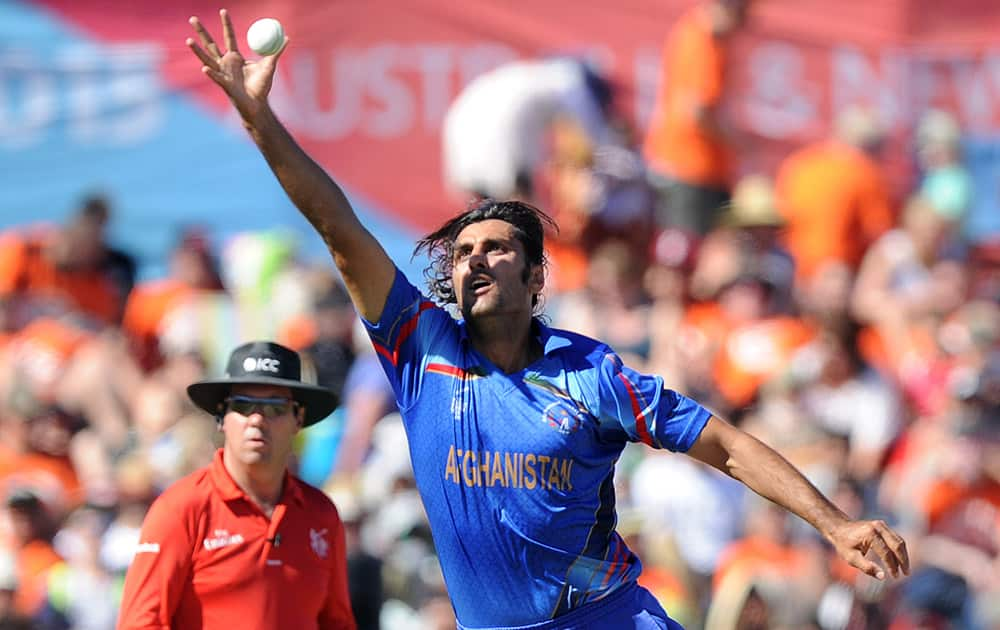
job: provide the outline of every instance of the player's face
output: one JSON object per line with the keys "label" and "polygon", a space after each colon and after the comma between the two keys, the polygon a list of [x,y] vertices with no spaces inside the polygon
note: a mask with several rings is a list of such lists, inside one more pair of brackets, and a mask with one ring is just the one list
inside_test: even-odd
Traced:
{"label": "player's face", "polygon": [[225,448],[231,451],[236,460],[248,466],[271,464],[284,467],[291,451],[293,439],[302,424],[303,409],[294,402],[290,388],[267,385],[234,385],[231,390],[223,421],[223,431],[225,435]]}
{"label": "player's face", "polygon": [[515,227],[503,220],[491,219],[475,223],[462,230],[456,239],[453,251],[453,284],[459,309],[466,320],[487,316],[522,314],[526,312],[530,316],[532,308],[532,296],[540,292],[543,285],[543,274],[540,266],[528,266],[523,245],[517,237]]}

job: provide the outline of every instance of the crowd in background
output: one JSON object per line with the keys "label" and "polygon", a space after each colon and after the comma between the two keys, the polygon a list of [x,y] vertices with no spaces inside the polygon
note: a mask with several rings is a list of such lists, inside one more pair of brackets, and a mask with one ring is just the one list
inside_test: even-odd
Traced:
{"label": "crowd in background", "polygon": [[[907,537],[913,570],[907,579],[881,583],[849,567],[806,525],[691,458],[631,445],[617,467],[618,529],[643,560],[642,582],[685,627],[823,629],[1000,628],[1000,242],[963,229],[974,191],[962,160],[962,129],[947,110],[925,111],[913,127],[913,175],[902,197],[891,187],[879,155],[886,134],[874,112],[859,106],[839,111],[830,137],[795,150],[772,172],[736,172],[732,153],[745,141],[725,120],[726,36],[742,27],[748,1],[710,0],[682,17],[666,42],[662,91],[650,128],[634,129],[616,114],[615,88],[586,65],[566,58],[512,63],[473,80],[452,106],[444,126],[445,184],[465,196],[521,197],[553,215],[561,229],[550,235],[545,314],[551,324],[605,340],[633,367],[651,373],[777,448],[849,515],[884,518]],[[138,282],[133,257],[107,243],[105,228],[114,218],[112,200],[94,196],[61,225],[24,225],[0,234],[0,489],[4,506],[0,540],[0,628],[110,629],[145,510],[164,487],[209,461],[220,440],[212,420],[189,403],[184,387],[206,375],[218,375],[231,348],[248,339],[271,338],[300,351],[314,380],[341,393],[342,405],[330,418],[302,432],[294,469],[333,498],[346,525],[351,596],[360,629],[437,630],[455,623],[409,463],[407,443],[390,390],[331,263],[304,261],[281,234],[246,233],[222,243],[193,225],[178,233],[166,277]]]}

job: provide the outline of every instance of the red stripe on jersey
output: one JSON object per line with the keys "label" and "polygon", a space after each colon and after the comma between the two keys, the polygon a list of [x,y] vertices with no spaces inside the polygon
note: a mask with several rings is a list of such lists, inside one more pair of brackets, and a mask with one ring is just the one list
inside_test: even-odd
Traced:
{"label": "red stripe on jersey", "polygon": [[636,429],[641,441],[649,446],[653,446],[652,440],[647,427],[645,418],[638,398],[638,394],[632,384],[624,374],[620,373],[618,375],[620,379],[624,384],[629,395],[632,406],[632,410],[636,423]]}

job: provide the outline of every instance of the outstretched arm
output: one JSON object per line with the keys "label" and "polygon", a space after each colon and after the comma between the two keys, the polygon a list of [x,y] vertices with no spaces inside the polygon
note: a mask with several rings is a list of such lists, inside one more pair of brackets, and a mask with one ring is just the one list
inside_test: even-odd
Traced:
{"label": "outstretched arm", "polygon": [[782,506],[810,523],[835,547],[839,555],[852,565],[869,575],[882,580],[885,576],[884,569],[865,557],[869,550],[873,550],[893,577],[909,572],[909,560],[904,540],[882,521],[852,521],[825,497],[794,467],[778,453],[749,434],[713,416],[687,454],[714,467],[740,481],[762,496]]}
{"label": "outstretched arm", "polygon": [[186,43],[202,63],[202,72],[222,88],[239,113],[245,126],[292,202],[310,222],[324,240],[360,314],[370,321],[378,320],[395,276],[395,267],[381,246],[358,219],[344,193],[322,168],[303,151],[276,117],[267,100],[279,57],[288,43],[288,37],[280,52],[257,61],[248,61],[240,54],[231,20],[225,9],[221,15],[225,50],[220,49],[196,16],[189,19],[200,41],[189,38]]}

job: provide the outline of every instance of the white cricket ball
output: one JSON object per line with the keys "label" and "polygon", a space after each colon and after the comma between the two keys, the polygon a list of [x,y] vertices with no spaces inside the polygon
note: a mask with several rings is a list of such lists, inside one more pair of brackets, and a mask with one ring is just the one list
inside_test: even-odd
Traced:
{"label": "white cricket ball", "polygon": [[247,31],[247,41],[250,48],[259,55],[272,55],[278,52],[283,45],[285,36],[283,28],[279,20],[272,18],[262,18],[254,22]]}

